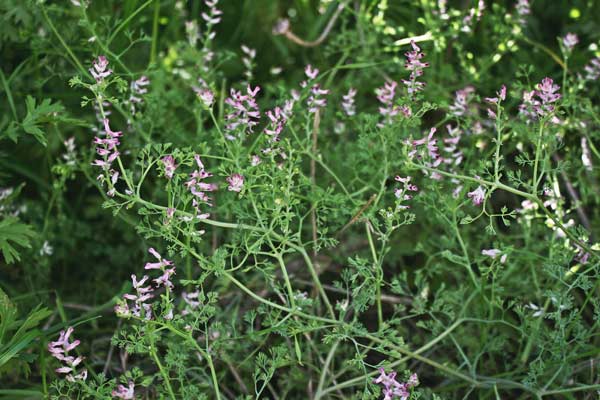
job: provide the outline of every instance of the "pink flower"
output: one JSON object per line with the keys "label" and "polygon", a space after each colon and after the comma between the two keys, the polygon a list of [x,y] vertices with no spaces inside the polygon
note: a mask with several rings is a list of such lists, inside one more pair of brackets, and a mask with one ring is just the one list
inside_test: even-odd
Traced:
{"label": "pink flower", "polygon": [[221,20],[222,11],[216,8],[218,0],[205,0],[205,4],[211,9],[208,14],[204,12],[200,15],[206,22],[209,27],[218,24]]}
{"label": "pink flower", "polygon": [[393,117],[397,115],[399,111],[398,107],[394,105],[395,91],[398,84],[394,81],[388,81],[390,82],[385,82],[383,87],[377,88],[375,91],[377,98],[382,105],[379,108],[379,112],[384,120],[377,125],[379,128],[392,123]]}
{"label": "pink flower", "polygon": [[[524,92],[523,97],[523,102],[519,107],[520,114],[527,118],[528,122],[541,117],[542,118],[552,115],[555,109],[553,104],[561,98],[560,93],[557,93],[561,86],[556,85],[552,79],[546,76],[536,87],[535,91]],[[556,116],[552,116],[551,122],[556,123],[560,122]],[[537,100],[534,96],[537,96]]]}
{"label": "pink flower", "polygon": [[503,265],[505,263],[507,258],[507,254],[502,254],[502,251],[498,249],[485,249],[481,251],[481,254],[489,257],[493,259],[496,259],[500,254],[501,256],[500,261]]}
{"label": "pink flower", "polygon": [[573,33],[568,33],[562,38],[562,42],[564,46],[567,53],[571,53],[574,47],[579,43],[579,39],[577,35]]}
{"label": "pink flower", "polygon": [[172,178],[177,167],[175,160],[172,155],[167,155],[160,160],[163,164],[165,172],[165,176],[169,179],[173,179]]}
{"label": "pink flower", "polygon": [[319,70],[315,68],[313,69],[312,65],[308,64],[305,68],[305,73],[307,77],[311,80],[313,80],[318,76]]}
{"label": "pink flower", "polygon": [[600,57],[595,57],[597,58],[592,59],[589,64],[584,67],[585,72],[586,70],[586,75],[585,79],[588,80],[592,81],[597,80],[600,76]]}
{"label": "pink flower", "polygon": [[342,108],[347,116],[354,116],[356,111],[355,112],[355,108],[354,99],[357,92],[355,88],[350,88],[347,94],[343,95]]}
{"label": "pink flower", "polygon": [[[154,289],[150,286],[142,286],[148,281],[149,277],[145,275],[138,281],[137,277],[133,274],[131,276],[133,288],[136,290],[136,294],[123,294],[123,300],[115,306],[115,313],[120,317],[124,317],[128,318],[132,316],[140,318],[151,319],[152,317],[152,306],[145,302],[154,297],[153,292]],[[132,307],[129,306],[128,301],[134,302]]]}
{"label": "pink flower", "polygon": [[525,17],[531,13],[530,7],[529,0],[518,0],[516,7],[517,15],[518,13],[519,18],[518,20],[521,25],[525,25],[526,23]]}
{"label": "pink flower", "polygon": [[433,136],[436,132],[437,129],[433,126],[430,130],[429,134],[421,139],[415,140],[412,141],[413,150],[409,153],[409,157],[413,157],[418,151],[418,146],[426,145],[427,150],[429,157],[433,160],[438,160],[439,156],[437,144],[437,139],[434,139]]}
{"label": "pink flower", "polygon": [[199,155],[194,156],[198,169],[192,172],[191,178],[184,184],[190,189],[191,194],[195,197],[192,202],[193,206],[196,208],[197,218],[204,219],[209,217],[209,213],[201,213],[200,209],[200,205],[202,202],[211,206],[210,199],[206,193],[216,190],[216,186],[202,181],[205,179],[212,176],[212,174],[206,171]]}
{"label": "pink flower", "polygon": [[474,191],[468,192],[467,196],[472,200],[473,204],[477,206],[481,205],[485,198],[486,193],[485,189],[481,186],[477,186],[479,187]]}
{"label": "pink flower", "polygon": [[252,132],[253,127],[257,125],[260,118],[260,113],[255,98],[260,88],[258,86],[253,89],[248,85],[244,96],[242,92],[231,89],[230,95],[225,101],[226,104],[230,106],[232,110],[225,118],[227,122],[225,128],[229,133],[239,127],[243,127],[243,131]]}
{"label": "pink flower", "polygon": [[165,267],[173,265],[173,262],[166,259],[163,259],[161,255],[153,248],[149,248],[148,250],[150,254],[151,254],[159,261],[155,263],[146,263],[145,267],[143,267],[147,270],[154,269],[164,269]]}
{"label": "pink flower", "polygon": [[100,55],[97,59],[93,61],[93,67],[89,69],[89,71],[97,82],[98,83],[102,82],[105,78],[111,75],[112,70],[108,69],[107,71],[107,67],[109,63],[107,59],[104,55]]}
{"label": "pink flower", "polygon": [[382,394],[384,395],[384,400],[390,400],[395,399],[406,400],[410,397],[410,393],[409,389],[413,388],[419,384],[418,378],[416,374],[411,375],[407,383],[401,383],[396,380],[396,372],[391,372],[390,374],[386,374],[384,368],[379,369],[380,374],[373,382],[383,386]]}
{"label": "pink flower", "polygon": [[235,173],[226,179],[229,185],[228,188],[229,191],[240,192],[242,189],[244,185],[244,178],[242,175]]}
{"label": "pink flower", "polygon": [[134,390],[135,384],[131,381],[130,380],[127,388],[123,385],[119,384],[117,388],[117,389],[112,391],[112,396],[122,399],[126,400],[130,400],[134,399],[135,395]]}
{"label": "pink flower", "polygon": [[157,287],[161,286],[161,285],[165,287],[166,288],[172,289],[174,286],[172,282],[170,280],[173,275],[175,275],[175,268],[171,268],[167,269],[163,269],[163,273],[160,277],[153,280],[156,283]]}
{"label": "pink flower", "polygon": [[459,90],[455,92],[455,99],[453,105],[450,106],[449,109],[455,116],[462,116],[466,114],[468,110],[467,107],[473,96],[474,90],[473,86],[468,86],[463,89]]}
{"label": "pink flower", "polygon": [[212,91],[210,89],[206,88],[194,88],[194,90],[204,106],[208,108],[213,104],[214,100],[214,95]]}
{"label": "pink flower", "polygon": [[269,120],[269,125],[264,129],[264,133],[269,136],[272,142],[277,142],[280,140],[279,136],[283,129],[287,121],[287,118],[283,110],[279,107],[275,107],[274,109],[266,112],[266,114]]}
{"label": "pink flower", "polygon": [[66,374],[66,379],[72,382],[78,380],[86,380],[87,376],[87,369],[78,370],[77,367],[83,360],[82,356],[76,357],[68,354],[80,344],[80,340],[69,341],[69,339],[74,330],[73,327],[68,327],[66,331],[60,331],[58,340],[48,344],[48,350],[53,357],[62,362],[63,366],[56,369],[56,373]]}
{"label": "pink flower", "polygon": [[426,55],[420,51],[422,50],[420,48],[413,40],[411,44],[413,51],[408,51],[405,55],[407,59],[405,66],[405,68],[411,72],[410,75],[409,80],[403,80],[403,83],[407,86],[409,95],[413,96],[412,95],[417,92],[422,90],[425,85],[425,83],[417,81],[417,78],[423,75],[423,68],[429,67],[429,63],[425,63],[420,60]]}

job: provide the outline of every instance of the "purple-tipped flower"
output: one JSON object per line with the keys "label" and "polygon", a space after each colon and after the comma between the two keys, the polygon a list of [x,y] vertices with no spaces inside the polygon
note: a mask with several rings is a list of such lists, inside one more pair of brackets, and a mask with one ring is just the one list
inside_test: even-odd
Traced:
{"label": "purple-tipped flower", "polygon": [[313,68],[311,64],[308,64],[305,68],[305,73],[309,80],[315,80],[319,73],[319,69],[315,68]]}
{"label": "purple-tipped flower", "polygon": [[[534,91],[524,92],[523,97],[523,103],[519,106],[520,114],[524,116],[529,121],[540,118],[551,116],[555,109],[553,104],[560,99],[561,95],[558,92],[561,86],[556,85],[552,79],[546,76],[536,87],[538,89]],[[552,116],[551,120],[554,124],[560,122],[556,116]]]}
{"label": "purple-tipped flower", "polygon": [[379,112],[383,118],[382,122],[378,123],[377,127],[383,127],[383,126],[391,124],[394,116],[398,114],[400,110],[394,103],[397,85],[396,81],[389,81],[384,83],[384,86],[376,89],[375,91],[378,101],[382,104],[379,108]]}
{"label": "purple-tipped flower", "polygon": [[355,103],[355,96],[357,92],[355,88],[350,88],[347,94],[343,95],[342,108],[347,116],[354,116],[356,112],[355,106],[354,101]]}
{"label": "purple-tipped flower", "polygon": [[104,55],[100,55],[97,59],[93,61],[93,67],[88,70],[92,75],[98,84],[106,78],[111,75],[112,71],[113,70],[107,69],[109,63],[107,59]]}
{"label": "purple-tipped flower", "polygon": [[145,76],[141,76],[138,80],[132,81],[130,87],[131,93],[128,101],[130,105],[132,115],[136,113],[135,105],[143,103],[143,98],[139,97],[147,93],[147,89],[146,87],[150,84],[150,80]]}
{"label": "purple-tipped flower", "polygon": [[521,25],[525,25],[526,23],[526,16],[530,15],[531,11],[530,7],[529,0],[518,0],[516,7],[515,6],[518,17],[518,21]]}
{"label": "purple-tipped flower", "polygon": [[78,365],[83,361],[83,357],[80,356],[76,357],[68,354],[80,344],[80,340],[69,341],[69,339],[74,330],[73,327],[69,327],[66,331],[61,331],[58,340],[48,344],[48,350],[54,358],[62,362],[62,366],[56,369],[56,373],[66,374],[65,378],[69,381],[73,382],[77,380],[86,380],[87,376],[87,369],[78,369]]}
{"label": "purple-tipped flower", "polygon": [[411,207],[406,205],[400,204],[404,201],[412,200],[412,195],[408,192],[414,192],[418,191],[418,187],[410,182],[411,180],[411,175],[404,178],[400,176],[395,176],[395,181],[403,183],[403,188],[395,188],[394,193],[395,197],[401,202],[398,202],[397,208],[403,210]]}
{"label": "purple-tipped flower", "polygon": [[418,385],[419,383],[416,373],[411,375],[408,382],[404,383],[398,382],[396,379],[396,372],[391,372],[390,374],[386,374],[384,368],[379,369],[380,374],[373,382],[382,386],[383,386],[382,392],[384,400],[390,400],[394,399],[407,400],[410,396],[410,389]]}
{"label": "purple-tipped flower", "polygon": [[573,33],[567,33],[562,39],[562,43],[567,53],[570,54],[574,48],[579,42],[579,39],[577,35]]}
{"label": "purple-tipped flower", "polygon": [[281,139],[279,137],[287,121],[286,113],[279,107],[275,107],[274,109],[266,112],[266,114],[269,120],[269,125],[264,129],[264,133],[269,136],[272,142],[277,142]]}
{"label": "purple-tipped flower", "polygon": [[476,206],[477,206],[481,205],[485,198],[486,193],[485,189],[481,186],[477,186],[479,187],[475,190],[470,192],[469,191],[467,195],[470,199],[471,197],[472,203]]}
{"label": "purple-tipped flower", "polygon": [[239,192],[243,189],[244,183],[244,178],[242,175],[235,173],[230,176],[226,179],[228,183],[228,190],[230,191]]}
{"label": "purple-tipped flower", "polygon": [[[150,286],[142,286],[148,281],[149,277],[145,274],[139,281],[136,276],[132,273],[131,277],[132,281],[132,285],[136,292],[136,294],[127,294],[123,295],[123,300],[116,305],[114,310],[117,316],[128,318],[132,316],[139,318],[144,318],[148,320],[152,318],[152,308],[150,304],[145,302],[154,297],[153,292],[154,289]],[[133,302],[133,306],[129,307],[129,301]]]}
{"label": "purple-tipped flower", "polygon": [[501,90],[496,93],[498,97],[489,98],[491,97],[486,97],[485,100],[489,103],[494,104],[498,104],[500,100],[501,101],[504,101],[506,98],[506,86],[502,84]]}
{"label": "purple-tipped flower", "polygon": [[413,140],[412,144],[413,148],[409,153],[409,157],[414,157],[419,151],[420,146],[426,145],[427,153],[432,160],[436,160],[440,158],[439,157],[437,142],[437,139],[434,139],[433,137],[437,130],[434,126],[430,130],[429,134],[421,139]]}
{"label": "purple-tipped flower", "polygon": [[[229,132],[235,131],[238,127],[242,127],[244,132],[252,132],[253,127],[257,125],[260,118],[260,113],[255,98],[260,89],[258,86],[253,89],[248,85],[244,96],[242,92],[231,89],[230,96],[224,102],[231,107],[231,111],[225,118],[227,122],[225,129]],[[230,139],[234,139],[236,137],[230,135]]]}
{"label": "purple-tipped flower", "polygon": [[503,265],[505,263],[507,258],[507,254],[503,254],[501,250],[497,249],[483,249],[481,252],[482,255],[487,256],[493,259],[496,259],[500,254],[501,256],[500,261]]}
{"label": "purple-tipped flower", "polygon": [[168,266],[172,266],[173,262],[169,260],[165,259],[163,259],[161,255],[153,248],[149,248],[148,251],[151,254],[156,258],[158,262],[152,263],[146,263],[144,268],[147,270],[154,269],[161,269],[161,270]]}
{"label": "purple-tipped flower", "polygon": [[455,99],[453,104],[448,109],[456,116],[462,116],[467,114],[469,102],[472,100],[473,94],[475,90],[472,86],[468,86],[463,89],[459,90],[455,92]]}
{"label": "purple-tipped flower", "polygon": [[600,57],[595,57],[597,58],[592,59],[589,64],[584,67],[584,69],[586,73],[585,79],[590,81],[594,81],[599,79],[600,77]]}
{"label": "purple-tipped flower", "polygon": [[201,16],[206,22],[209,27],[213,26],[219,23],[221,20],[222,11],[216,8],[218,0],[214,0],[210,1],[209,0],[205,0],[205,4],[210,8],[209,13],[202,12]]}
{"label": "purple-tipped flower", "polygon": [[175,171],[177,167],[177,165],[173,156],[171,155],[167,155],[161,159],[161,161],[164,167],[165,175],[168,179],[172,179]]}
{"label": "purple-tipped flower", "polygon": [[214,95],[212,91],[210,89],[206,88],[194,88],[194,90],[200,100],[205,107],[210,108],[212,105],[214,101]]}
{"label": "purple-tipped flower", "polygon": [[[323,97],[329,93],[329,90],[322,89],[318,83],[314,83],[311,87],[310,94],[307,100],[307,105],[309,109],[309,113],[316,113],[320,109],[325,107],[327,103],[326,99]],[[305,74],[309,80],[301,82],[301,87],[305,88],[308,86],[309,82],[315,80],[318,75],[319,69],[313,68],[310,64],[305,67]]]}
{"label": "purple-tipped flower", "polygon": [[127,387],[123,386],[125,385],[119,384],[116,389],[117,390],[113,390],[111,394],[115,397],[125,400],[131,400],[135,398],[135,394],[134,389],[135,387],[134,382],[130,381],[129,382]]}
{"label": "purple-tipped flower", "polygon": [[212,174],[206,171],[199,155],[195,155],[194,157],[198,167],[195,171],[193,171],[189,180],[184,184],[187,186],[194,197],[193,201],[193,205],[196,209],[197,213],[197,218],[204,219],[209,217],[209,213],[201,213],[199,204],[204,203],[210,206],[212,205],[210,199],[206,193],[216,190],[216,186],[212,184],[204,182],[204,179],[212,176]]}
{"label": "purple-tipped flower", "polygon": [[411,45],[413,50],[405,53],[407,60],[405,66],[406,69],[410,71],[410,80],[403,80],[403,83],[407,86],[409,95],[411,96],[417,92],[422,90],[425,85],[425,83],[417,81],[417,78],[423,75],[423,69],[429,66],[429,63],[425,63],[420,60],[426,55],[421,52],[420,47],[412,40]]}

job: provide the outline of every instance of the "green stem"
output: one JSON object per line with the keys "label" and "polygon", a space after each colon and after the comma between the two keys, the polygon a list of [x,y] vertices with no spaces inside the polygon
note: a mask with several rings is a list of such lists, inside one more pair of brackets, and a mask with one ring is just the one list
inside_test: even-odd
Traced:
{"label": "green stem", "polygon": [[157,52],[158,30],[158,26],[160,10],[160,0],[155,0],[155,5],[154,10],[153,21],[152,42],[151,47],[150,64],[155,63],[156,59]]}

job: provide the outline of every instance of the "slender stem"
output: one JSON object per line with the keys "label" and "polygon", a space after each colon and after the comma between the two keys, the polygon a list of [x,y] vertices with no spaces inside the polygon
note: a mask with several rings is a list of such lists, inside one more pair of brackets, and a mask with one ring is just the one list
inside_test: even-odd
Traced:
{"label": "slender stem", "polygon": [[538,181],[538,166],[541,153],[543,133],[544,124],[540,122],[536,147],[533,176],[533,183],[532,185],[534,193],[537,193]]}
{"label": "slender stem", "polygon": [[151,64],[155,63],[156,59],[157,52],[158,30],[158,23],[160,11],[160,0],[155,0],[154,7],[153,24],[152,37],[151,50],[150,59],[149,63]]}
{"label": "slender stem", "polygon": [[150,341],[150,353],[156,364],[162,376],[166,386],[171,398],[174,400],[177,399],[172,388],[168,374],[165,370],[157,354],[156,348],[154,342],[152,338],[152,334],[149,335]]}

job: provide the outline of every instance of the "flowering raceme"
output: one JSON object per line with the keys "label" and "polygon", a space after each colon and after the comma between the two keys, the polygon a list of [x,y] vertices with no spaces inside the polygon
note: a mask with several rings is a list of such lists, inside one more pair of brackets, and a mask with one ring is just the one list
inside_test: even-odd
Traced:
{"label": "flowering raceme", "polygon": [[205,219],[209,217],[209,213],[201,213],[199,204],[204,203],[212,207],[211,201],[206,192],[211,192],[216,190],[216,186],[212,184],[204,182],[204,179],[212,176],[212,174],[206,171],[199,155],[194,156],[198,168],[190,174],[190,179],[185,183],[194,197],[193,202],[193,206],[195,207],[197,214],[197,218],[201,219]]}
{"label": "flowering raceme", "polygon": [[383,399],[386,400],[398,399],[403,400],[407,400],[410,396],[410,390],[415,387],[418,386],[419,382],[417,374],[412,374],[407,382],[398,382],[396,379],[397,372],[386,373],[384,368],[379,368],[380,375],[372,381],[375,383],[383,386],[382,394],[384,395]]}
{"label": "flowering raceme", "polygon": [[230,95],[224,102],[231,107],[231,111],[225,118],[227,122],[225,129],[229,133],[226,139],[234,140],[235,136],[231,133],[239,127],[242,127],[244,132],[252,132],[253,127],[257,125],[260,118],[260,112],[255,98],[260,89],[257,85],[253,90],[249,84],[246,89],[246,94],[243,96],[242,92],[231,89]]}
{"label": "flowering raceme", "polygon": [[[322,89],[318,83],[311,84],[310,94],[307,100],[307,105],[309,109],[309,113],[316,113],[320,109],[326,107],[327,101],[323,96],[329,93],[329,90]],[[304,81],[300,84],[303,88],[308,86],[309,82],[314,81],[317,77],[319,73],[319,69],[313,68],[310,64],[305,67],[305,74],[309,81]]]}
{"label": "flowering raceme", "polygon": [[407,87],[410,97],[419,91],[423,90],[425,83],[417,81],[417,78],[423,75],[424,68],[429,67],[429,63],[425,63],[420,60],[426,55],[421,52],[420,47],[412,40],[411,45],[413,50],[405,53],[407,60],[405,66],[406,69],[410,71],[410,75],[409,80],[404,80],[402,81]]}
{"label": "flowering raceme", "polygon": [[76,357],[68,354],[72,351],[80,344],[80,340],[68,341],[74,330],[73,327],[69,327],[66,331],[61,331],[58,340],[48,343],[48,350],[52,356],[64,364],[56,370],[57,373],[66,374],[66,379],[72,382],[77,380],[81,380],[85,381],[87,377],[87,370],[78,368],[79,364],[83,361],[83,357],[80,356]]}
{"label": "flowering raceme", "polygon": [[112,74],[112,70],[107,69],[109,62],[105,56],[101,54],[93,63],[93,67],[89,69],[89,71],[96,81],[97,83],[101,83],[106,78]]}

